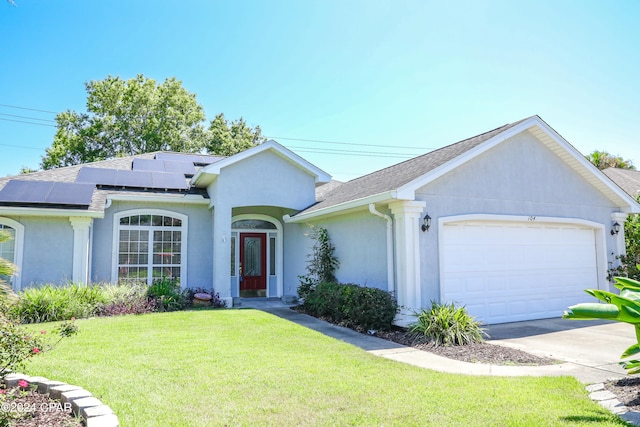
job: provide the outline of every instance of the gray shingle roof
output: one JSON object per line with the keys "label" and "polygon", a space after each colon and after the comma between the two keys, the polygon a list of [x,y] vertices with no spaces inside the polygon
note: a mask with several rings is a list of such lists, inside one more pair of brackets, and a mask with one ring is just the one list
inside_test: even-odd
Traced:
{"label": "gray shingle roof", "polygon": [[344,203],[395,190],[428,172],[454,159],[462,154],[483,143],[500,133],[530,118],[526,118],[519,121],[504,125],[495,129],[441,148],[428,153],[347,182],[328,192],[319,194],[323,198],[318,198],[316,204],[298,213],[299,214],[312,212]]}
{"label": "gray shingle roof", "polygon": [[640,171],[615,168],[608,168],[602,171],[606,175],[625,192],[635,199],[640,195]]}

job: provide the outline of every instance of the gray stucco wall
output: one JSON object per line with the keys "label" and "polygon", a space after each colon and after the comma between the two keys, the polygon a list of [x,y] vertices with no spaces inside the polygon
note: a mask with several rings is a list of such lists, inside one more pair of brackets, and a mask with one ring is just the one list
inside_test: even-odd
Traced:
{"label": "gray stucco wall", "polygon": [[188,216],[187,261],[187,283],[182,283],[183,287],[200,287],[211,288],[212,282],[212,260],[213,256],[211,239],[212,233],[212,221],[211,212],[206,204],[201,205],[128,202],[114,201],[110,207],[106,210],[104,218],[94,220],[91,280],[95,282],[111,282],[112,262],[114,214],[119,212],[137,209],[159,209]]}
{"label": "gray stucco wall", "polygon": [[73,229],[67,217],[16,217],[6,216],[24,225],[23,263],[21,273],[22,288],[44,283],[61,284],[72,280],[73,240]]}
{"label": "gray stucco wall", "polygon": [[241,162],[223,168],[217,179],[209,186],[208,191],[214,204],[222,203],[229,208],[243,206],[277,206],[299,210],[307,207],[315,202],[315,178],[301,169],[272,152],[267,151],[245,159]]}
{"label": "gray stucco wall", "polygon": [[[335,247],[335,255],[341,263],[336,273],[337,279],[343,283],[351,283],[388,290],[387,277],[387,258],[386,221],[365,211],[331,218],[313,223],[327,229],[330,238]],[[313,242],[307,238],[311,247]]]}
{"label": "gray stucco wall", "polygon": [[[612,225],[611,214],[620,210],[559,158],[530,134],[525,132],[504,142],[420,189],[416,193],[416,199],[426,201],[426,210],[433,219],[433,228],[420,236],[422,304],[427,305],[431,299],[439,299],[439,280],[438,221],[449,216],[472,214],[522,215],[524,219],[529,216],[572,218],[584,219],[604,225],[606,231]],[[615,238],[606,232],[607,254],[613,262],[611,253],[616,251]]]}

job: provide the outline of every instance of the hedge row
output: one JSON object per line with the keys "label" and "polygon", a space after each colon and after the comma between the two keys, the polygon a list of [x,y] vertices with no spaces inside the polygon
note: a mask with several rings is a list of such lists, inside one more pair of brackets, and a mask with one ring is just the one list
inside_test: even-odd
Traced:
{"label": "hedge row", "polygon": [[398,310],[398,306],[391,294],[380,289],[364,287],[354,284],[321,283],[311,290],[305,299],[303,305],[304,310],[311,315],[326,318],[331,321],[349,327],[364,330],[387,330],[391,328],[393,320]]}

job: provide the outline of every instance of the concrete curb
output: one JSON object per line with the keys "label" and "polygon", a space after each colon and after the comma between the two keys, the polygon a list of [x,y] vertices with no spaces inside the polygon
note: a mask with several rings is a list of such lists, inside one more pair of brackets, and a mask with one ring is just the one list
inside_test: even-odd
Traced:
{"label": "concrete curb", "polygon": [[15,387],[20,380],[25,380],[31,385],[35,385],[38,393],[43,394],[47,394],[51,399],[58,400],[64,409],[70,409],[73,414],[81,418],[85,421],[87,427],[119,427],[119,422],[118,418],[109,407],[96,398],[89,392],[78,386],[71,385],[58,381],[50,380],[43,377],[32,377],[17,373],[10,373],[4,377],[3,383],[6,388]]}

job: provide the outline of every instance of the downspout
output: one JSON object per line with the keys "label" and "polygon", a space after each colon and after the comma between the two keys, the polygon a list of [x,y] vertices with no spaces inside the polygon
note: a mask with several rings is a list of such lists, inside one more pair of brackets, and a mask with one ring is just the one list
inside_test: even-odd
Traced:
{"label": "downspout", "polygon": [[387,249],[387,271],[388,291],[396,294],[395,283],[393,239],[393,222],[391,216],[382,213],[376,210],[374,202],[369,205],[369,212],[374,215],[385,219],[387,223],[386,231]]}

